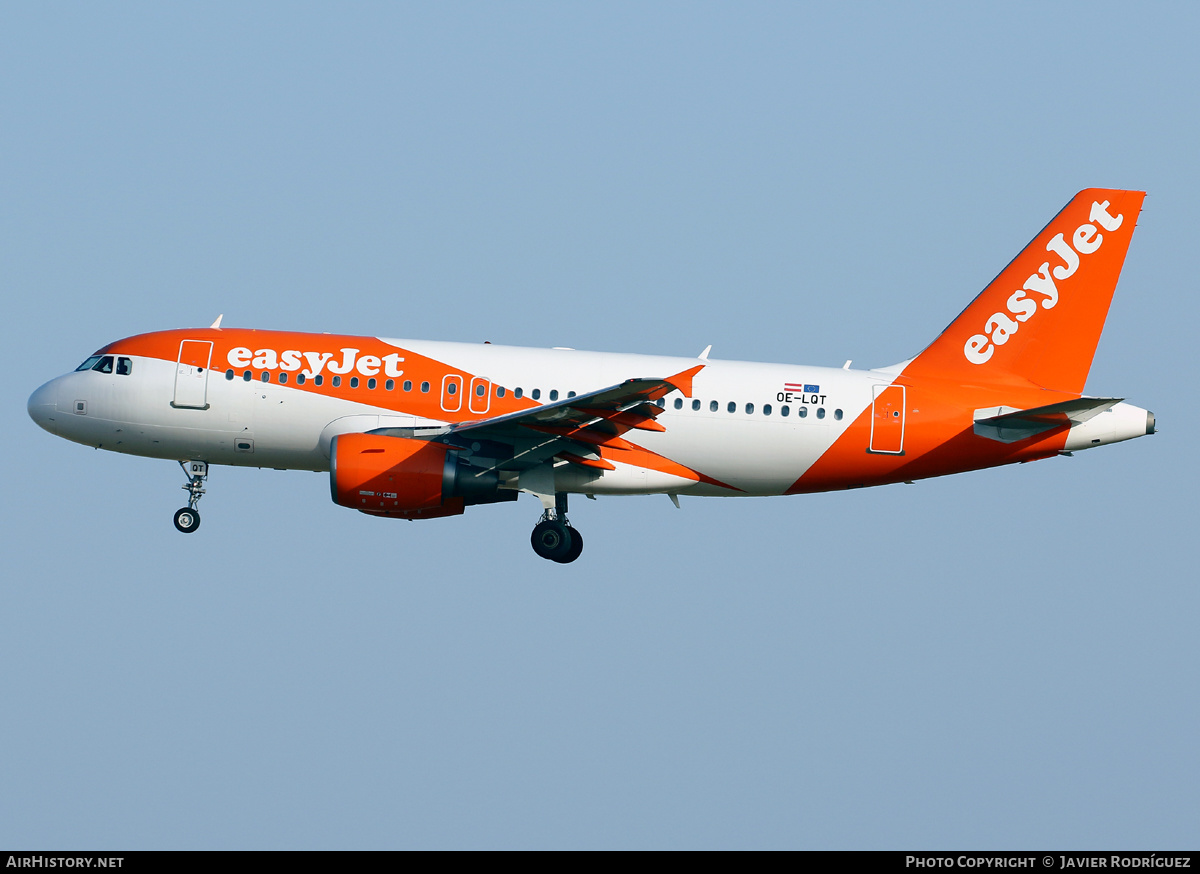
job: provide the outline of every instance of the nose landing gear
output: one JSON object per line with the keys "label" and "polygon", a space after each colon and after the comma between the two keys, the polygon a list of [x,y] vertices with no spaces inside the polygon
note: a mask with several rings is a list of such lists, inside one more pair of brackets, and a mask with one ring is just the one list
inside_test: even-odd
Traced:
{"label": "nose landing gear", "polygon": [[581,555],[583,548],[583,538],[579,531],[572,527],[567,519],[567,494],[559,492],[555,496],[555,509],[546,509],[531,535],[531,544],[536,554],[543,558],[564,564],[575,561]]}
{"label": "nose landing gear", "polygon": [[181,487],[190,493],[187,507],[179,509],[174,515],[174,525],[181,533],[191,533],[197,530],[200,524],[200,515],[196,509],[196,505],[205,492],[203,485],[208,475],[208,466],[206,462],[200,461],[192,461],[186,462],[180,461],[179,463],[189,481]]}

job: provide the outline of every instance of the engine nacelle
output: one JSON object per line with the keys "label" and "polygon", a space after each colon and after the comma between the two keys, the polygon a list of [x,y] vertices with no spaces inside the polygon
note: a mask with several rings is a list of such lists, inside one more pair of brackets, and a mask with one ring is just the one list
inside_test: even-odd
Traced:
{"label": "engine nacelle", "polygon": [[368,433],[349,433],[333,437],[330,448],[330,482],[332,499],[337,504],[370,514],[409,519],[430,518],[462,514],[466,505],[517,499],[517,491],[499,491],[497,472],[471,468],[453,447],[430,441]]}

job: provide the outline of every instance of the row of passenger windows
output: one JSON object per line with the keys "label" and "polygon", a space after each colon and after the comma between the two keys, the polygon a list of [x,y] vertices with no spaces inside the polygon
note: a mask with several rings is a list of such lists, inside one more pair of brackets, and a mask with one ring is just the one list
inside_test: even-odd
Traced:
{"label": "row of passenger windows", "polygon": [[77,368],[76,372],[92,370],[103,373],[122,375],[130,375],[132,371],[132,362],[130,358],[126,357],[102,356],[91,356]]}
{"label": "row of passenger windows", "polygon": [[[760,411],[763,416],[771,416],[775,410],[771,404],[763,404]],[[730,400],[726,405],[726,411],[731,414],[736,413],[738,409],[738,403]],[[747,402],[744,406],[744,414],[751,415],[755,414],[756,404]],[[698,399],[692,399],[690,403],[691,410],[699,412],[702,408],[702,401]],[[779,416],[786,417],[791,416],[791,407],[784,405],[779,407]],[[808,407],[801,406],[796,409],[796,416],[805,419],[808,415]],[[709,402],[709,412],[719,412],[721,405],[719,401],[713,400]],[[684,410],[684,398],[675,398],[673,405],[675,410]],[[816,419],[824,419],[827,413],[825,407],[816,407]],[[843,411],[836,408],[833,412],[833,419],[840,421],[843,417]],[[665,408],[665,400],[661,399],[656,402],[658,406]]]}
{"label": "row of passenger windows", "polygon": [[[310,381],[316,386],[324,385],[324,376],[319,374],[310,379],[301,372],[295,375],[295,385],[304,385]],[[474,388],[474,394],[482,399],[487,393],[487,386],[478,383]],[[456,395],[459,390],[459,384],[452,382],[444,387],[448,395]],[[494,393],[497,398],[504,398],[509,391],[503,386],[494,386]],[[290,375],[286,372],[279,372],[276,377],[278,384],[288,384]],[[384,390],[391,391],[396,389],[396,380],[386,379],[383,384]],[[401,384],[402,391],[409,392],[414,389],[414,383],[410,380],[404,380]],[[334,374],[329,383],[334,387],[341,387],[343,383],[342,377]],[[349,377],[348,384],[350,388],[359,388],[361,383],[358,376]],[[366,382],[366,388],[374,390],[379,386],[379,380],[370,377]],[[254,380],[254,372],[246,369],[241,376],[244,381],[249,382]],[[419,384],[419,390],[423,393],[431,392],[431,383],[424,381]],[[550,401],[557,401],[561,395],[557,389],[549,390],[548,397]],[[271,373],[263,370],[259,377],[261,382],[267,383],[271,381]],[[542,390],[535,388],[530,393],[530,397],[535,400],[541,400]],[[519,399],[524,397],[524,390],[518,387],[512,391],[513,396]],[[225,372],[225,379],[230,380],[237,378],[235,371],[230,369]],[[571,391],[566,394],[568,398],[576,396],[576,392]]]}
{"label": "row of passenger windows", "polygon": [[[763,404],[760,409],[761,415],[770,416],[775,412],[772,404]],[[788,405],[779,406],[778,412],[781,417],[789,417],[792,411]],[[691,399],[690,410],[701,411],[703,404],[700,399]],[[801,406],[796,409],[796,417],[805,418],[809,415],[808,407]],[[721,408],[720,402],[713,400],[708,403],[709,412],[719,412]],[[278,384],[287,384],[289,380],[288,372],[280,372],[277,376]],[[726,405],[727,413],[737,413],[738,403],[730,400]],[[410,380],[404,380],[400,387],[406,392],[413,391],[414,383]],[[684,398],[675,398],[673,404],[675,410],[683,410],[685,406]],[[378,388],[378,380],[372,377],[366,380],[366,387],[371,390]],[[388,378],[384,383],[384,390],[393,391],[396,387],[396,381]],[[824,419],[828,413],[824,407],[817,407],[815,413],[816,419]],[[352,389],[361,387],[359,377],[353,376],[347,382]],[[556,388],[548,392],[548,398],[551,402],[559,400],[560,393]],[[755,403],[745,403],[744,414],[753,415],[756,409]],[[446,387],[447,394],[454,395],[458,390],[458,384],[451,382]],[[424,380],[418,387],[423,394],[431,391],[431,384]],[[486,393],[485,385],[479,384],[474,389],[476,396],[483,397]],[[541,389],[535,388],[530,391],[531,400],[541,400]],[[295,376],[296,385],[304,385],[308,380],[302,372]],[[342,376],[335,375],[331,379],[331,386],[338,387],[342,386]],[[249,382],[254,379],[253,371],[247,370],[242,373],[242,380]],[[495,386],[496,398],[504,398],[507,390],[501,386]],[[310,379],[315,386],[323,385],[324,375],[318,375]],[[259,379],[265,383],[270,382],[270,371],[262,371]],[[843,411],[835,408],[832,419],[839,421],[843,419]],[[513,390],[513,396],[518,399],[524,397],[524,390],[519,387]],[[227,380],[235,380],[235,372],[231,369],[224,374]],[[664,398],[654,402],[663,409],[667,406]],[[577,392],[569,391],[567,397],[575,397]]]}
{"label": "row of passenger windows", "polygon": [[[281,372],[277,374],[277,382],[282,385],[289,383],[289,373]],[[298,373],[295,378],[296,385],[305,385],[309,380],[303,373]],[[360,387],[360,377],[354,376],[349,379],[348,384],[351,389]],[[377,388],[379,381],[373,377],[366,380],[366,387],[373,390]],[[259,378],[261,382],[268,384],[271,380],[271,375],[269,371],[262,371]],[[241,377],[244,381],[249,382],[254,380],[254,373],[249,370],[245,370]],[[392,379],[387,379],[384,384],[385,390],[390,391],[394,390],[396,386],[396,381]],[[336,375],[331,378],[331,386],[336,387],[342,386],[342,376]],[[310,380],[316,386],[324,385],[324,375],[317,375]],[[413,390],[413,383],[406,379],[403,383],[403,390],[407,392]],[[420,391],[427,394],[430,390],[430,382],[421,382]],[[232,381],[237,377],[231,368],[225,372],[225,378]]]}
{"label": "row of passenger windows", "polygon": [[[131,375],[133,363],[129,357],[92,356],[77,368],[77,372],[90,370],[121,375]],[[691,410],[699,412],[702,408],[702,400],[692,399],[690,403]],[[384,390],[391,391],[396,388],[396,380],[388,378],[384,383]],[[771,416],[774,411],[770,403],[761,406],[761,415]],[[372,391],[378,387],[378,380],[372,377],[366,380],[366,387]],[[483,397],[487,390],[483,384],[475,385],[474,391],[477,397]],[[287,384],[289,380],[288,372],[279,372],[277,378],[279,384]],[[551,402],[559,400],[560,393],[556,388],[548,392],[548,398]],[[354,376],[349,379],[349,388],[360,388],[360,377]],[[779,416],[786,417],[791,416],[790,406],[784,405],[779,408]],[[675,411],[684,409],[684,398],[675,398],[673,404]],[[402,391],[409,392],[413,390],[414,383],[410,380],[403,380]],[[296,385],[306,385],[307,378],[302,372],[295,376]],[[336,375],[331,377],[331,386],[338,387],[342,386],[342,376]],[[728,413],[737,413],[738,403],[731,401],[725,406]],[[800,419],[808,416],[808,407],[797,407],[796,414]],[[542,392],[538,387],[530,391],[531,400],[540,400]],[[747,415],[755,414],[755,403],[745,403],[744,410]],[[454,395],[458,390],[458,385],[452,382],[446,386],[447,394]],[[709,402],[709,412],[720,411],[720,402],[713,400]],[[432,387],[428,381],[423,381],[418,388],[423,393],[428,393]],[[501,386],[495,386],[496,398],[504,398],[507,390]],[[825,407],[816,407],[816,418],[823,419],[827,416]],[[311,379],[315,386],[323,385],[324,375],[317,375]],[[241,376],[248,383],[254,379],[253,371],[247,370]],[[270,371],[262,371],[259,379],[265,383],[270,382]],[[524,390],[519,387],[513,390],[513,396],[518,399],[524,397]],[[231,368],[224,374],[227,380],[235,380],[235,372]],[[833,418],[839,421],[843,418],[843,411],[835,408]],[[664,409],[666,404],[664,399],[660,399],[655,403]],[[577,392],[569,391],[567,397],[575,397]]]}

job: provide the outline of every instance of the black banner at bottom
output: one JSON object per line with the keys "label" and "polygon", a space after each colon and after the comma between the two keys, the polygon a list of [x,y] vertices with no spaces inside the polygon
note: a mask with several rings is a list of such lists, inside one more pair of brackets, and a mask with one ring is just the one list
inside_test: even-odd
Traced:
{"label": "black banner at bottom", "polygon": [[[950,851],[810,851],[797,851],[808,857],[826,857],[835,864],[855,858],[876,868],[919,871],[934,869],[1013,869],[1031,871],[1072,871],[1078,869],[1195,869],[1200,852],[1194,851]],[[153,866],[178,862],[182,856],[195,855],[244,856],[259,861],[272,857],[291,857],[320,852],[321,856],[340,855],[353,856],[357,862],[374,855],[391,855],[400,851],[365,851],[343,850],[322,851],[276,850],[182,850],[178,851],[40,851],[0,852],[1,874],[11,871],[48,869],[59,870],[146,870]],[[602,849],[595,847],[579,847],[583,850]],[[447,846],[431,849],[454,850]],[[722,849],[698,847],[694,849]]]}

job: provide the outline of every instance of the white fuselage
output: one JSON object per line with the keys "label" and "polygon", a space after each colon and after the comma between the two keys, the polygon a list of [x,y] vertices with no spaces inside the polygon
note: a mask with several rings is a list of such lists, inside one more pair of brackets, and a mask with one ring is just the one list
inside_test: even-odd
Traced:
{"label": "white fuselage", "polygon": [[[273,381],[263,382],[254,368],[234,371],[232,379],[215,359],[207,372],[206,409],[173,407],[177,363],[134,355],[129,376],[89,371],[66,374],[44,385],[30,400],[30,414],[44,427],[69,440],[114,451],[168,459],[201,459],[217,464],[323,471],[329,469],[329,443],[336,434],[386,427],[435,426],[459,418],[407,415],[401,379],[392,390],[347,389],[342,395],[315,394]],[[752,495],[783,494],[872,402],[872,386],[889,384],[899,371],[877,372],[730,361],[709,361],[695,379],[689,398],[675,391],[663,400],[662,431],[637,431],[638,445]],[[544,402],[610,386],[637,374],[654,375],[674,373],[696,364],[698,359],[426,341],[384,340],[389,345],[453,364],[468,373],[485,374],[490,383]],[[618,464],[616,470],[594,471],[561,465],[556,472],[556,488],[566,492],[731,494],[728,489],[636,465]],[[447,396],[432,382],[427,393],[438,407],[469,404],[472,417],[487,417],[494,396]]]}

